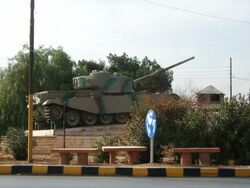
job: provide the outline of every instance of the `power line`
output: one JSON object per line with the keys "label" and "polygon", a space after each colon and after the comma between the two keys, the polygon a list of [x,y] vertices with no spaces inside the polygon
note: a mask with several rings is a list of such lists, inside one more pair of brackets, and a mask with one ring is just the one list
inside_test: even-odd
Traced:
{"label": "power line", "polygon": [[227,73],[230,71],[228,70],[202,70],[198,71],[197,69],[197,71],[193,70],[187,71],[189,70],[177,70],[179,71],[174,71],[174,73],[179,73],[177,74],[182,73],[197,73],[201,74],[208,73],[213,73],[211,74],[215,73],[213,74],[223,73]]}
{"label": "power line", "polygon": [[245,81],[250,81],[250,79],[242,78],[233,76],[232,78]]}
{"label": "power line", "polygon": [[189,9],[185,9],[169,5],[161,3],[155,2],[148,0],[141,0],[147,3],[153,4],[159,6],[174,10],[188,13],[197,15],[207,17],[213,18],[221,20],[235,22],[239,23],[250,24],[250,21],[243,20],[231,18],[218,16],[214,15],[207,14],[202,12],[190,10]]}
{"label": "power line", "polygon": [[177,68],[174,70],[215,70],[213,69],[220,70],[226,70],[224,69],[229,70],[229,67],[227,66],[216,66],[208,67],[202,66],[204,67],[200,67],[194,66],[196,67],[188,67],[182,68],[184,67],[180,68],[177,69]]}
{"label": "power line", "polygon": [[187,78],[202,79],[211,79],[209,80],[223,79],[227,80],[229,78],[225,76],[204,76],[190,75],[184,75],[186,76],[182,75],[183,76],[174,75],[174,78],[183,78],[183,79]]}

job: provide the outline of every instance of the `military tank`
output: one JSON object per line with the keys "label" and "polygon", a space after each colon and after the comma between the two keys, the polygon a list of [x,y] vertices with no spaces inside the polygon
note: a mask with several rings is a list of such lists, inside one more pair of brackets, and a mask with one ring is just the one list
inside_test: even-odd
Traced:
{"label": "military tank", "polygon": [[172,68],[194,59],[193,57],[187,59],[163,69],[158,70],[148,75],[138,78],[134,80],[131,78],[118,73],[112,73],[105,71],[92,71],[89,75],[76,77],[73,78],[73,90],[68,91],[60,90],[44,91],[33,94],[34,118],[35,122],[61,121],[64,117],[67,127],[75,127],[81,124],[87,125],[104,124],[121,123],[119,124],[125,123],[128,119],[131,106],[136,103],[140,103],[146,95],[156,99],[160,97],[161,94],[152,93],[148,94],[141,92],[135,92],[136,84],[144,80],[157,74],[160,74]]}

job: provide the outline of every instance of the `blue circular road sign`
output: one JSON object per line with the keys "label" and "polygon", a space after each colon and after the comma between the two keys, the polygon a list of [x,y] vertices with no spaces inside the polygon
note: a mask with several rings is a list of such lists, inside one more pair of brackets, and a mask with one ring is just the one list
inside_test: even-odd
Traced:
{"label": "blue circular road sign", "polygon": [[145,121],[145,124],[146,132],[149,138],[152,138],[150,139],[154,138],[156,132],[157,124],[156,116],[154,111],[150,109],[147,113]]}

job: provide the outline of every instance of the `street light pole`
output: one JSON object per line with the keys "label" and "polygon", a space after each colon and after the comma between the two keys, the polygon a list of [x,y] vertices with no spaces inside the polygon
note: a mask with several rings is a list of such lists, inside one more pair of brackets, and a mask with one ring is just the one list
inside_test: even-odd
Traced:
{"label": "street light pole", "polygon": [[34,55],[34,7],[35,5],[34,0],[31,0],[30,3],[30,38],[29,57],[28,70],[29,68],[28,87],[28,110],[28,162],[32,162],[32,147],[33,121],[33,82],[32,84],[33,77],[33,73]]}

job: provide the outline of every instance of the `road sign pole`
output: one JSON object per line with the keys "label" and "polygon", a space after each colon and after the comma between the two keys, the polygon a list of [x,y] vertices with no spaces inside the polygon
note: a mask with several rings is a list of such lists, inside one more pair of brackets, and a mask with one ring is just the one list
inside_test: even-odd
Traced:
{"label": "road sign pole", "polygon": [[151,138],[150,141],[150,163],[153,163],[154,159],[154,138]]}
{"label": "road sign pole", "polygon": [[153,163],[154,161],[154,138],[156,131],[157,125],[157,121],[156,116],[154,111],[150,109],[147,113],[146,116],[145,123],[145,127],[148,138],[149,136],[150,142],[150,163]]}

